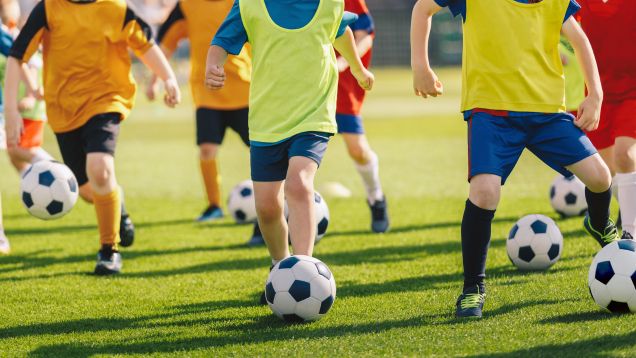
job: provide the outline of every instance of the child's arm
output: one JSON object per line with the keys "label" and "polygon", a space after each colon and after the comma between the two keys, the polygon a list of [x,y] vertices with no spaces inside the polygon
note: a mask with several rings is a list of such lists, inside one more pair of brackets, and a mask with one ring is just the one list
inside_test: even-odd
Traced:
{"label": "child's arm", "polygon": [[588,94],[586,98],[579,107],[577,117],[574,123],[579,127],[587,131],[591,131],[597,129],[599,124],[601,107],[603,99],[603,92],[598,69],[593,51],[590,42],[580,26],[572,16],[563,24],[562,33],[570,42],[574,49],[584,75]]}
{"label": "child's arm", "polygon": [[415,5],[412,13],[411,34],[411,64],[413,72],[413,83],[415,95],[425,98],[431,96],[436,97],[443,94],[443,86],[430,66],[428,52],[429,40],[432,16],[442,8],[433,0],[419,0]]}
{"label": "child's arm", "polygon": [[226,76],[225,77],[224,65],[229,53],[222,47],[215,45],[211,45],[207,54],[205,83],[206,87],[212,90],[218,90],[223,88]]}
{"label": "child's arm", "polygon": [[181,93],[175,75],[166,58],[157,45],[153,45],[150,49],[141,55],[140,58],[145,65],[159,78],[164,81],[164,86],[166,93],[164,100],[167,106],[172,108],[181,101]]}
{"label": "child's arm", "polygon": [[8,57],[7,61],[4,94],[5,103],[4,105],[5,123],[7,139],[7,146],[10,148],[14,148],[18,146],[23,128],[23,122],[18,107],[18,95],[20,78],[25,70],[19,60],[13,57]]}
{"label": "child's arm", "polygon": [[[158,91],[159,79],[156,73],[151,73],[146,90],[146,96],[150,101],[154,101],[156,97]],[[159,47],[167,60],[172,56],[173,52],[165,47],[160,45]]]}
{"label": "child's arm", "polygon": [[[368,31],[364,30],[357,30],[353,32],[356,45],[357,51],[360,57],[365,56],[371,49],[373,45],[373,36]],[[344,57],[339,57],[338,62],[338,66],[339,72],[343,72],[349,68],[349,64]]]}
{"label": "child's arm", "polygon": [[357,52],[354,38],[352,30],[347,27],[344,34],[337,38],[333,43],[334,47],[350,65],[352,73],[358,82],[359,86],[367,91],[372,89],[374,82],[374,75],[365,68]]}

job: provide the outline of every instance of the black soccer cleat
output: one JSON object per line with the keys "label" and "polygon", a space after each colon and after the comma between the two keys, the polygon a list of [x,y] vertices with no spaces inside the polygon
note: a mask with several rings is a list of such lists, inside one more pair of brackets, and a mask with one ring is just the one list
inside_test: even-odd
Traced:
{"label": "black soccer cleat", "polygon": [[128,247],[133,245],[135,236],[135,228],[133,223],[128,214],[121,215],[120,229],[119,233],[120,237],[120,241],[119,245],[123,247]]}
{"label": "black soccer cleat", "polygon": [[458,298],[456,304],[456,318],[481,318],[486,296],[484,290],[477,285],[474,286],[466,289],[465,288],[462,294]]}
{"label": "black soccer cleat", "polygon": [[375,233],[383,233],[387,232],[390,228],[390,221],[388,216],[387,203],[386,198],[381,199],[372,204],[368,203],[371,211],[371,217],[372,221],[371,226],[371,230]]}
{"label": "black soccer cleat", "polygon": [[[264,290],[261,294],[259,301],[259,305],[268,305],[268,303],[266,295],[266,291]],[[271,271],[275,265],[271,265],[269,270],[271,273]]]}
{"label": "black soccer cleat", "polygon": [[94,274],[100,276],[104,276],[116,274],[120,273],[123,265],[121,255],[117,250],[115,250],[110,246],[103,246],[101,250],[97,253],[97,262],[94,270]]}

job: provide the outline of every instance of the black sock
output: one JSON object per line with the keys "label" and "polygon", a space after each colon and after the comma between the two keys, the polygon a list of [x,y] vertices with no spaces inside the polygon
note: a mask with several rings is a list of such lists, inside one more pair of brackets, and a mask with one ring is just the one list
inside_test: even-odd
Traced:
{"label": "black sock", "polygon": [[482,209],[473,204],[470,200],[467,200],[463,217],[461,229],[462,250],[464,273],[464,289],[472,288],[478,285],[483,293],[485,289],[484,284],[487,253],[491,237],[491,226],[495,211]]}
{"label": "black sock", "polygon": [[596,231],[603,233],[609,221],[610,213],[610,206],[612,195],[611,188],[604,192],[600,193],[594,193],[586,188],[585,193],[588,206],[588,213],[591,225]]}

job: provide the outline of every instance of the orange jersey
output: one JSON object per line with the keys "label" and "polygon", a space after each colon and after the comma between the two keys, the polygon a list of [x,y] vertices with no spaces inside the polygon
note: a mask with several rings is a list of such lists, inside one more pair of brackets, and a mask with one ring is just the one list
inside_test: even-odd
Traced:
{"label": "orange jersey", "polygon": [[22,61],[28,60],[42,43],[44,65],[43,80],[48,119],[54,132],[61,133],[79,128],[95,115],[112,112],[120,113],[123,120],[129,113],[134,103],[136,85],[130,71],[131,63],[129,48],[140,55],[152,47],[151,33],[150,28],[128,8],[124,0],[98,0],[78,3],[65,0],[44,0],[35,7],[15,43],[10,56]]}
{"label": "orange jersey", "polygon": [[190,83],[194,101],[197,108],[202,108],[229,110],[244,108],[248,106],[250,81],[252,67],[251,58],[247,46],[236,56],[229,56],[225,66],[226,80],[224,88],[218,91],[211,91],[204,86],[207,53],[212,39],[225,19],[233,5],[234,0],[180,0],[164,24],[160,27],[158,40],[162,47],[170,51],[174,51],[180,40],[188,38],[190,42],[190,52],[191,70]]}

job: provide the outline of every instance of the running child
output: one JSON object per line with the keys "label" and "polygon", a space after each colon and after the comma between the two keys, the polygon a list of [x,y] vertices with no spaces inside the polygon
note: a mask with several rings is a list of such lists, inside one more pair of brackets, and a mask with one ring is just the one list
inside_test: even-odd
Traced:
{"label": "running child", "polygon": [[[228,77],[225,88],[215,92],[208,91],[204,85],[206,55],[210,44],[210,34],[216,33],[232,7],[233,0],[210,1],[206,0],[182,0],[177,3],[167,19],[159,28],[157,40],[167,58],[173,54],[181,40],[188,39],[190,43],[190,61],[191,65],[190,84],[196,111],[197,144],[199,148],[200,167],[208,203],[206,208],[196,221],[202,222],[216,220],[224,216],[221,206],[221,178],[218,167],[217,156],[219,148],[223,142],[227,129],[230,128],[238,134],[245,145],[249,147],[248,118],[248,105],[251,68],[251,60],[247,47],[235,56],[231,56],[224,66]],[[155,98],[157,78],[153,75],[147,93],[149,99]]]}
{"label": "running child", "polygon": [[17,68],[31,57],[42,43],[43,50],[44,74],[44,93],[49,124],[55,133],[64,162],[74,173],[80,185],[80,195],[86,200],[94,203],[101,245],[94,272],[98,275],[107,275],[121,272],[122,262],[118,249],[122,213],[122,197],[115,177],[114,156],[120,124],[129,114],[134,102],[136,87],[130,71],[131,66],[130,49],[154,72],[163,80],[166,91],[165,103],[171,107],[180,102],[180,92],[173,72],[158,46],[153,44],[150,29],[126,4],[124,0],[44,0],[34,8],[11,50],[7,71],[5,112],[9,148],[17,147],[22,129],[22,122],[17,106],[18,81]]}
{"label": "running child", "polygon": [[[350,69],[345,57],[339,56],[338,61],[339,77],[336,116],[338,130],[345,142],[349,155],[353,161],[366,189],[367,201],[371,211],[371,230],[376,233],[383,233],[389,230],[390,225],[388,216],[386,199],[380,181],[378,156],[371,148],[365,135],[361,114],[361,109],[366,93],[358,84]],[[353,23],[349,25],[353,32],[359,54],[365,67],[370,67],[375,31],[373,19],[367,7],[365,0],[345,0],[345,11],[358,15],[358,19]]]}
{"label": "running child", "polygon": [[636,67],[635,63],[636,55],[636,24],[633,19],[636,12],[636,2],[628,0],[582,0],[579,14],[582,26],[590,40],[596,56],[605,96],[601,110],[601,121],[598,129],[588,132],[589,138],[596,147],[612,172],[620,209],[620,220],[623,231],[623,238],[632,239],[636,234]]}
{"label": "running child", "polygon": [[[595,130],[598,126],[603,94],[592,48],[579,25],[572,16],[580,8],[574,0],[419,0],[414,9],[411,33],[415,94],[426,98],[443,94],[443,86],[429,65],[427,49],[432,15],[447,6],[454,15],[462,15],[464,36],[462,103],[461,108],[468,126],[468,148],[470,193],[466,204],[461,228],[464,275],[464,288],[456,303],[456,316],[461,317],[481,317],[486,294],[484,279],[486,258],[491,235],[491,224],[499,201],[501,188],[526,147],[549,166],[566,176],[574,174],[585,183],[588,214],[584,220],[584,227],[602,246],[619,239],[617,229],[609,217],[611,176],[609,170],[583,130]],[[558,50],[560,33],[569,40],[577,55],[584,74],[588,95],[579,107],[576,118],[565,111],[563,70]]]}
{"label": "running child", "polygon": [[[247,41],[252,47],[254,64],[250,94],[249,133],[251,145],[251,174],[254,186],[259,225],[274,264],[290,255],[288,241],[290,237],[294,254],[312,256],[316,231],[313,200],[314,196],[314,177],[325,152],[330,138],[337,130],[335,119],[338,74],[334,47],[347,60],[360,86],[367,90],[371,89],[374,81],[373,75],[365,69],[356,51],[353,34],[347,25],[355,20],[355,15],[344,17],[344,0],[319,0],[299,2],[292,0],[241,0],[236,2],[211,44],[208,55],[205,81],[208,88],[216,90],[221,89],[226,81],[224,66],[228,54],[238,54]],[[288,199],[289,225],[284,218],[284,198]]]}

